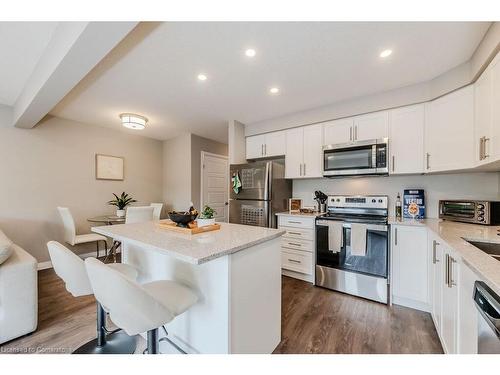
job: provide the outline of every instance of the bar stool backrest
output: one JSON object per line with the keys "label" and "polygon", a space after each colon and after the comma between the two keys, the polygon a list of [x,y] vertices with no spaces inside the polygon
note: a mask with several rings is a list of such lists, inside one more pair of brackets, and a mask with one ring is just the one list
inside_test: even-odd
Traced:
{"label": "bar stool backrest", "polygon": [[175,315],[146,291],[141,285],[114,270],[105,264],[93,258],[86,258],[85,264],[90,281],[95,297],[101,304],[105,306],[110,315],[111,320],[120,328],[121,328],[129,335],[134,335],[158,328],[174,319]]}
{"label": "bar stool backrest", "polygon": [[70,250],[63,245],[56,241],[49,241],[47,246],[54,271],[65,283],[66,288],[74,297],[89,295],[93,294],[92,290],[85,267],[84,261]]}

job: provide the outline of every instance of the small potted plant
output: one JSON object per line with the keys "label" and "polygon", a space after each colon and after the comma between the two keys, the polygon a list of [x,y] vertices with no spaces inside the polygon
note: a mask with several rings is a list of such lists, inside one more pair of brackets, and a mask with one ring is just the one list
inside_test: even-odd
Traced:
{"label": "small potted plant", "polygon": [[137,201],[124,192],[122,192],[121,196],[117,196],[114,192],[115,199],[109,201],[108,204],[117,207],[116,214],[117,217],[124,217],[125,215],[125,209],[128,205]]}
{"label": "small potted plant", "polygon": [[214,215],[216,212],[215,210],[207,205],[205,205],[205,206],[198,219],[197,218],[197,223],[198,227],[202,227],[215,224],[215,220]]}

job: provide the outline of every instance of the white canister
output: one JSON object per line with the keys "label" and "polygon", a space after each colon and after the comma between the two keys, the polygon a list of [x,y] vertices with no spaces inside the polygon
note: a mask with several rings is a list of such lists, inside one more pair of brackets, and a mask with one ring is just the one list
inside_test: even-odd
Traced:
{"label": "white canister", "polygon": [[117,209],[116,212],[116,216],[119,217],[125,217],[125,210],[123,210]]}
{"label": "white canister", "polygon": [[209,219],[205,219],[199,218],[195,221],[197,221],[197,225],[198,227],[202,227],[211,225],[215,224],[215,218]]}

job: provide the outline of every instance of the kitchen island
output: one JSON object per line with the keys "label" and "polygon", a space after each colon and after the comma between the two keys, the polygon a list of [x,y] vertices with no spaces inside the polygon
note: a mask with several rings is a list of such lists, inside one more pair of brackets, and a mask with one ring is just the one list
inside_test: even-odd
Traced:
{"label": "kitchen island", "polygon": [[[190,287],[199,294],[199,302],[189,310],[166,325],[171,340],[188,353],[271,353],[281,340],[281,270],[280,237],[284,232],[280,230],[235,224],[221,223],[221,230],[196,235],[182,234],[161,228],[154,222],[95,227],[91,231],[122,242],[122,262],[136,267],[139,272],[139,282],[147,282],[164,279],[174,280]],[[162,342],[160,348],[161,352],[171,352],[169,344]]]}

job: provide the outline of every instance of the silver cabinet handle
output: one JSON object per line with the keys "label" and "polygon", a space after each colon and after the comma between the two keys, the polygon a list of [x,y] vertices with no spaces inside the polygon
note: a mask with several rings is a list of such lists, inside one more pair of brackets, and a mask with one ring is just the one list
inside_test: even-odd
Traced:
{"label": "silver cabinet handle", "polygon": [[456,283],[454,279],[453,272],[453,264],[457,262],[456,261],[452,256],[449,256],[450,265],[449,268],[449,287],[451,288],[454,286],[456,286]]}
{"label": "silver cabinet handle", "polygon": [[288,234],[298,235],[302,235],[303,234],[299,232],[295,232],[287,231]]}
{"label": "silver cabinet handle", "polygon": [[483,158],[485,159],[489,157],[490,155],[486,153],[486,142],[489,142],[490,140],[490,138],[484,137],[483,144]]}
{"label": "silver cabinet handle", "polygon": [[304,176],[306,176],[306,163],[302,164],[304,165],[303,172],[304,170]]}
{"label": "silver cabinet handle", "polygon": [[357,132],[358,134],[357,129],[357,125],[355,125],[354,128],[354,140],[357,140],[358,135]]}
{"label": "silver cabinet handle", "polygon": [[288,261],[299,264],[302,262],[294,259],[288,259]]}
{"label": "silver cabinet handle", "polygon": [[301,222],[297,221],[288,221],[288,223],[297,224],[301,224]]}
{"label": "silver cabinet handle", "polygon": [[445,257],[445,284],[449,287],[450,283],[449,285],[449,254],[446,254]]}
{"label": "silver cabinet handle", "polygon": [[392,155],[392,170],[394,173],[395,169],[395,157],[396,156]]}
{"label": "silver cabinet handle", "polygon": [[484,159],[484,138],[486,137],[481,137],[479,140],[479,159],[480,161]]}
{"label": "silver cabinet handle", "polygon": [[300,171],[299,175],[302,176],[302,165],[303,165],[301,162],[300,167]]}
{"label": "silver cabinet handle", "polygon": [[436,248],[438,244],[439,246],[439,243],[435,240],[433,240],[433,253],[432,258],[433,264],[435,264],[439,262],[439,261],[436,256]]}
{"label": "silver cabinet handle", "polygon": [[350,130],[350,141],[353,141],[353,129],[351,125]]}
{"label": "silver cabinet handle", "polygon": [[267,154],[267,144],[264,144],[264,156],[268,155]]}
{"label": "silver cabinet handle", "polygon": [[261,156],[264,156],[264,146],[265,145],[261,144]]}
{"label": "silver cabinet handle", "polygon": [[299,243],[288,242],[289,245],[301,247],[301,244]]}
{"label": "silver cabinet handle", "polygon": [[428,153],[426,153],[426,169],[430,169],[430,154]]}
{"label": "silver cabinet handle", "polygon": [[398,229],[396,226],[395,231],[395,245],[397,245],[398,239],[398,234],[397,229]]}

